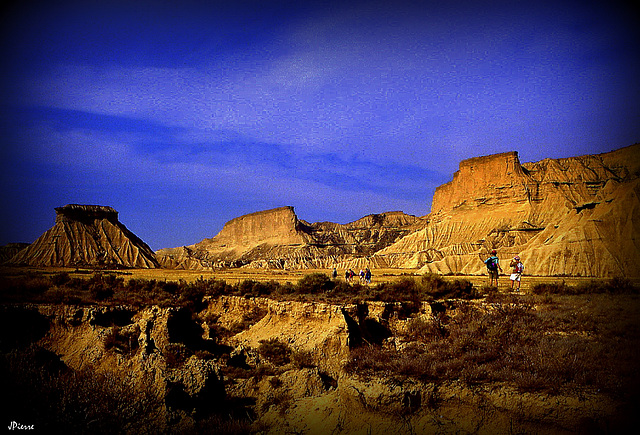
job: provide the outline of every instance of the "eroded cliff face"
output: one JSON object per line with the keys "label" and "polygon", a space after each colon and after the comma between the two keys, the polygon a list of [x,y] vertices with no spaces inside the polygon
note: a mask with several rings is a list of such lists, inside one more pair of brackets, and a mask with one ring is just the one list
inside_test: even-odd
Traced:
{"label": "eroded cliff face", "polygon": [[508,203],[521,203],[531,199],[531,191],[528,178],[519,161],[517,152],[509,152],[487,156],[468,159],[461,162],[458,171],[454,173],[452,181],[436,188],[432,203],[432,213],[440,213],[449,212],[461,207],[470,207],[487,206]]}
{"label": "eroded cliff face", "polygon": [[145,268],[154,268],[159,266],[154,253],[149,246],[119,222],[117,213],[112,207],[70,204],[56,209],[56,223],[33,243],[19,252],[9,260],[10,264],[36,266],[99,266]]}
{"label": "eroded cliff face", "polygon": [[156,254],[159,260],[165,267],[189,269],[207,269],[217,267],[232,267],[245,266],[263,268],[327,268],[370,255],[392,243],[413,230],[421,219],[399,212],[392,212],[368,216],[346,225],[324,222],[310,224],[297,218],[292,207],[283,207],[242,216],[228,222],[220,232],[214,237],[186,247],[158,250]]}
{"label": "eroded cliff face", "polygon": [[417,268],[425,272],[460,274],[486,274],[482,261],[492,249],[497,249],[506,273],[510,257],[518,254],[524,261],[527,274],[606,277],[619,276],[640,277],[640,242],[637,237],[640,229],[639,198],[640,186],[640,144],[608,153],[521,164],[516,151],[464,160],[450,182],[437,188],[432,203],[432,213],[419,217],[393,212],[371,215],[346,225],[324,222],[311,224],[298,219],[291,206],[252,214],[231,220],[218,235],[194,245],[157,251],[158,257],[163,266],[188,269],[207,269],[219,267],[300,268]]}
{"label": "eroded cliff face", "polygon": [[523,259],[526,273],[537,275],[565,275],[607,277],[616,276],[640,277],[640,242],[637,237],[640,229],[639,174],[637,162],[640,156],[640,144],[605,154],[562,159],[550,159],[521,165],[515,152],[465,160],[450,182],[438,188],[434,196],[432,212],[424,219],[429,222],[424,228],[409,235],[375,254],[386,259],[387,264],[397,267],[421,267],[424,272],[479,274],[485,270],[482,261],[491,249],[497,249],[506,272],[509,259],[517,254]]}
{"label": "eroded cliff face", "polygon": [[[11,323],[20,334],[2,333],[1,350],[35,347],[46,354],[46,367],[73,379],[72,373],[90,373],[108,381],[107,388],[117,388],[128,394],[123,400],[129,405],[143,403],[147,406],[130,415],[117,410],[118,433],[198,432],[199,423],[213,415],[252,417],[252,430],[275,434],[284,433],[408,433],[500,433],[516,429],[526,432],[551,432],[578,429],[582,419],[614,415],[616,405],[604,396],[583,392],[579,398],[538,393],[527,394],[499,385],[469,387],[461,383],[352,375],[343,370],[351,348],[366,344],[382,346],[407,346],[396,337],[405,333],[409,320],[399,315],[400,305],[389,303],[342,305],[229,297],[209,299],[205,309],[197,313],[178,307],[95,307],[41,305],[2,307],[2,324]],[[274,339],[286,344],[297,354],[307,356],[302,362],[288,364],[275,370],[267,358],[257,350],[264,341]],[[425,303],[415,316],[431,319],[431,307]],[[98,404],[110,398],[91,397]],[[142,427],[135,420],[142,417]]]}

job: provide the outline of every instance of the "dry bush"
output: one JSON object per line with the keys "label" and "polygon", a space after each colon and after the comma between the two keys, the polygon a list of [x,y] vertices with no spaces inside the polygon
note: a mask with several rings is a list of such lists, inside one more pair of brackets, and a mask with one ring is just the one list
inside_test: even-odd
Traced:
{"label": "dry bush", "polygon": [[287,409],[291,406],[292,400],[292,396],[290,392],[286,390],[276,390],[263,402],[261,407],[263,412],[267,411],[272,407],[276,407],[280,415],[284,415]]}
{"label": "dry bush", "polygon": [[542,283],[534,284],[531,288],[532,293],[540,295],[548,295],[552,294],[559,295],[570,295],[599,294],[603,293],[610,294],[638,294],[639,290],[629,279],[622,277],[615,277],[606,281],[597,281],[593,280],[588,282],[572,286],[567,285],[564,281],[561,283]]}
{"label": "dry bush", "polygon": [[167,367],[172,368],[179,368],[190,358],[193,353],[188,347],[181,343],[169,343],[164,349],[162,353],[166,361]]}
{"label": "dry bush", "polygon": [[291,360],[292,351],[289,345],[276,338],[265,340],[261,340],[257,350],[259,354],[273,364],[278,367],[288,364]]}
{"label": "dry bush", "polygon": [[413,341],[428,342],[441,339],[447,335],[447,330],[443,320],[444,320],[443,315],[437,314],[438,315],[433,315],[428,318],[418,317],[410,319],[407,324],[406,339]]}
{"label": "dry bush", "polygon": [[313,274],[308,274],[299,280],[295,288],[296,293],[301,294],[316,294],[332,291],[336,285],[336,281],[332,280],[328,275],[321,273],[311,273]]}
{"label": "dry bush", "polygon": [[232,336],[248,329],[253,325],[257,323],[266,316],[267,310],[258,306],[254,306],[251,310],[243,314],[242,320],[238,322],[234,322],[230,325],[229,330],[231,332]]}
{"label": "dry bush", "polygon": [[557,393],[565,390],[591,388],[615,394],[631,395],[640,386],[634,368],[640,356],[640,329],[637,324],[638,301],[634,295],[626,296],[624,301],[612,302],[608,295],[600,297],[559,296],[553,306],[545,305],[543,309],[534,309],[535,300],[516,296],[507,303],[495,303],[484,308],[466,306],[455,313],[446,324],[437,325],[433,319],[411,319],[404,339],[411,343],[399,351],[372,346],[354,349],[345,368],[348,372],[364,375],[380,374],[413,377],[428,380],[461,380],[471,384],[483,382],[507,382],[523,390]]}
{"label": "dry bush", "polygon": [[2,391],[11,391],[11,402],[4,407],[13,420],[33,423],[36,430],[43,433],[93,433],[98,434],[121,433],[161,433],[163,423],[159,413],[163,404],[151,387],[134,387],[130,380],[115,373],[97,373],[91,370],[75,371],[65,366],[56,355],[36,346],[31,346],[23,351],[3,354],[0,360]]}
{"label": "dry bush", "polygon": [[300,369],[307,368],[311,368],[316,367],[313,356],[312,352],[303,350],[299,350],[291,352],[291,361],[294,366]]}

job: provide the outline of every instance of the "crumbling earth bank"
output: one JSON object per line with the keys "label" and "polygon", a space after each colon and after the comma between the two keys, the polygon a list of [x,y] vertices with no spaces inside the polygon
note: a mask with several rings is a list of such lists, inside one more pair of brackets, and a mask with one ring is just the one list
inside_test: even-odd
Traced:
{"label": "crumbling earth bank", "polygon": [[[393,346],[406,324],[390,304],[344,305],[251,299],[228,296],[209,300],[208,307],[197,314],[177,307],[90,307],[51,305],[2,307],[2,317],[18,334],[3,333],[2,351],[8,354],[30,346],[37,346],[55,355],[71,371],[107,374],[146,398],[150,406],[143,417],[154,420],[151,428],[164,432],[194,432],[202,429],[204,423],[248,420],[246,430],[269,433],[407,433],[565,433],[603,428],[616,412],[614,403],[604,396],[584,394],[578,397],[519,392],[505,385],[494,384],[470,387],[458,382],[430,382],[392,377],[365,377],[347,374],[344,369],[351,347],[372,344]],[[260,350],[263,342],[275,339],[291,350],[290,362],[276,364]],[[124,420],[123,432],[139,432],[140,427]],[[428,316],[431,310],[425,303],[421,315]]]}

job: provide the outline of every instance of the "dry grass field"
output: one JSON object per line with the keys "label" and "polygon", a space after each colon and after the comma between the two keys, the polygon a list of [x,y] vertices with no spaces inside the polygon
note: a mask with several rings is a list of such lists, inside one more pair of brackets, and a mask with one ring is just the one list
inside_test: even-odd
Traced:
{"label": "dry grass field", "polygon": [[[199,279],[213,279],[223,280],[231,285],[247,280],[263,282],[275,281],[280,284],[289,283],[295,284],[304,276],[315,273],[331,274],[332,270],[326,269],[302,269],[288,270],[266,269],[242,269],[238,268],[209,271],[181,270],[173,269],[139,269],[103,270],[104,275],[112,273],[121,276],[126,282],[130,279],[141,279],[161,281],[183,281],[191,283]],[[521,285],[521,292],[526,293],[534,284],[563,283],[572,286],[595,281],[605,281],[605,278],[581,277],[534,276],[523,275]],[[48,275],[67,271],[71,277],[91,277],[96,270],[65,268],[13,268],[5,267],[0,269],[0,276],[22,275],[31,273]],[[395,282],[407,277],[417,276],[421,275],[417,269],[373,269],[372,284]],[[447,281],[462,280],[469,280],[477,289],[489,285],[488,275],[466,275],[450,276],[446,275],[442,277]],[[509,291],[511,283],[508,274],[499,276],[499,290]],[[344,281],[344,270],[338,270],[338,278]],[[639,285],[640,279],[631,279],[634,284]]]}

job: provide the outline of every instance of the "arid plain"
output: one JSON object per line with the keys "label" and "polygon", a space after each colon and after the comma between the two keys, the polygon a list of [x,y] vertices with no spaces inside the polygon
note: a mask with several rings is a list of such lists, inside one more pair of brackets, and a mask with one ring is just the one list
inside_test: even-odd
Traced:
{"label": "arid plain", "polygon": [[[314,274],[323,274],[330,277],[333,269],[293,269],[289,270],[271,269],[234,268],[214,270],[154,269],[98,269],[99,273],[122,277],[126,282],[130,279],[140,279],[162,281],[184,281],[191,283],[199,279],[210,280],[208,279],[223,280],[230,284],[236,284],[246,280],[253,280],[261,282],[274,281],[281,284],[288,282],[294,284],[307,275]],[[1,276],[19,276],[27,274],[41,274],[46,276],[61,273],[68,273],[71,277],[86,278],[95,273],[96,269],[88,269],[64,267],[49,267],[45,268],[31,267],[2,267],[0,271]],[[564,276],[532,276],[525,273],[521,280],[521,293],[527,293],[531,287],[537,284],[552,284],[563,283],[572,286],[593,282],[606,282],[611,278]],[[372,270],[371,287],[377,284],[394,282],[406,278],[420,278],[425,272],[419,269],[408,269],[386,268]],[[466,280],[479,288],[489,285],[489,276],[485,273],[476,275],[440,275],[445,281]],[[499,277],[499,283],[498,290],[506,292],[511,292],[510,273],[501,273]],[[345,269],[338,269],[337,281],[345,281],[344,275]],[[640,278],[626,278],[636,285],[640,285]],[[352,282],[359,283],[360,279],[356,276]],[[508,267],[504,270],[509,271]]]}

